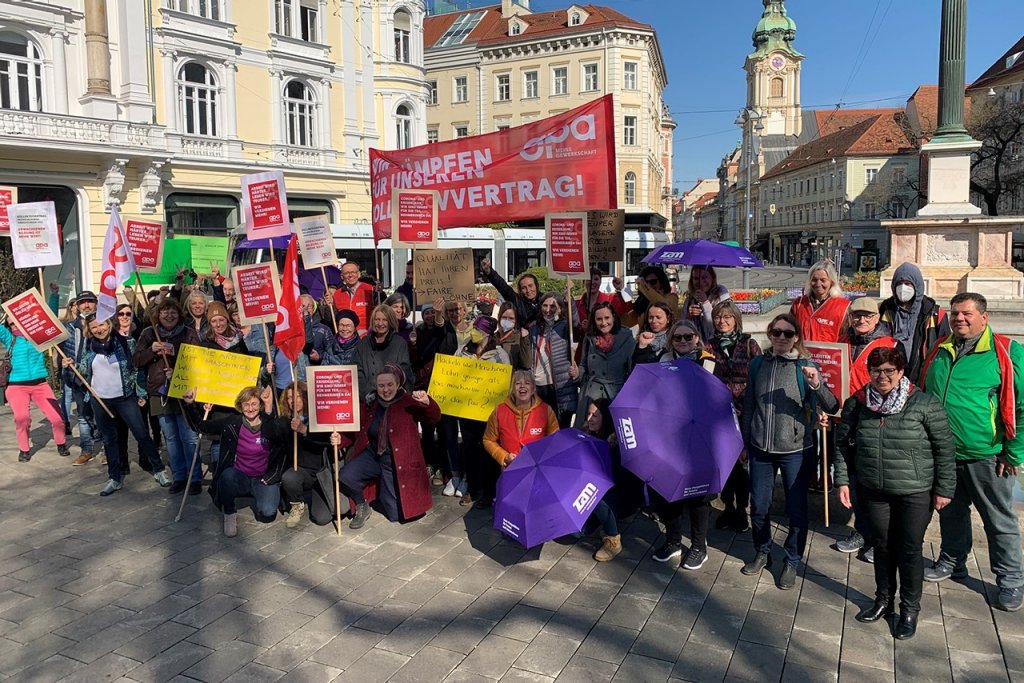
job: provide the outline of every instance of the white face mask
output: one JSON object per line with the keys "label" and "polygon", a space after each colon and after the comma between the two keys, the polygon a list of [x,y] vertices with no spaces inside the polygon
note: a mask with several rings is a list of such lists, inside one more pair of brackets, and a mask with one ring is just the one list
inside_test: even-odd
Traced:
{"label": "white face mask", "polygon": [[499,322],[501,329],[506,332],[512,330],[514,327],[514,321],[506,319],[499,320]]}
{"label": "white face mask", "polygon": [[895,287],[894,292],[897,299],[902,303],[906,303],[912,300],[916,294],[915,289],[912,285],[906,284],[900,284]]}

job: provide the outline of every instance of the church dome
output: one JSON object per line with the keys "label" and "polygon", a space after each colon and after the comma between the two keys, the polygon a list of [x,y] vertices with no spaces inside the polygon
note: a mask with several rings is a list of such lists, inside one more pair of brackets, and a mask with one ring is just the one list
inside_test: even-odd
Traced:
{"label": "church dome", "polygon": [[763,13],[752,35],[755,52],[753,56],[762,56],[776,50],[782,50],[795,56],[800,54],[791,46],[796,37],[797,24],[788,15],[785,7],[784,0],[762,0],[765,8]]}

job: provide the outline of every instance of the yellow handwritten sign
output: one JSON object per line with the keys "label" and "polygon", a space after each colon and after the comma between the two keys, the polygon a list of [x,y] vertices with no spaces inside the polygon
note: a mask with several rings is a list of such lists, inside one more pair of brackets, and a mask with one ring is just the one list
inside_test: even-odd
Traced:
{"label": "yellow handwritten sign", "polygon": [[436,354],[428,393],[440,406],[442,414],[473,420],[486,421],[494,409],[507,398],[513,368],[509,365],[447,355]]}
{"label": "yellow handwritten sign", "polygon": [[168,391],[168,397],[181,398],[188,390],[196,389],[196,402],[233,407],[238,394],[243,388],[256,385],[261,362],[259,357],[206,348],[194,345],[181,344]]}

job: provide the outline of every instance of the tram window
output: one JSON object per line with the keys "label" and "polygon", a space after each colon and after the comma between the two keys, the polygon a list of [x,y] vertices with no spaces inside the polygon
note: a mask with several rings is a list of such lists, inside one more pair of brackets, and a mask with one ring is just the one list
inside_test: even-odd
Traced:
{"label": "tram window", "polygon": [[545,249],[508,249],[508,280],[514,279],[518,274],[522,273],[531,268],[546,266],[546,253]]}
{"label": "tram window", "polygon": [[599,269],[603,276],[610,276],[614,275],[612,268],[613,264],[610,262],[592,262],[590,265]]}
{"label": "tram window", "polygon": [[[364,275],[376,278],[377,270],[374,266],[374,249],[344,249],[337,252],[340,260],[353,261],[359,265]],[[381,285],[385,287],[391,287],[392,283],[391,270],[391,250],[379,249]]]}
{"label": "tram window", "polygon": [[485,284],[489,281],[482,275],[481,262],[484,258],[491,260],[493,265],[492,253],[490,249],[481,249],[473,248],[473,253],[475,280],[477,284]]}
{"label": "tram window", "polygon": [[639,273],[642,268],[642,260],[650,253],[650,249],[626,249],[626,266],[625,275],[635,275]]}

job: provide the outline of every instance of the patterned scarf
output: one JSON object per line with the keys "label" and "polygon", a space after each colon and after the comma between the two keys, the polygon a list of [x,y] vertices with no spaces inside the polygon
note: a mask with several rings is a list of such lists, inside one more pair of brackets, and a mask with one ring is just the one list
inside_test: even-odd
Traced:
{"label": "patterned scarf", "polygon": [[892,415],[902,411],[911,393],[911,384],[909,379],[904,376],[888,395],[884,397],[869,383],[866,388],[866,407],[874,412],[884,415]]}

